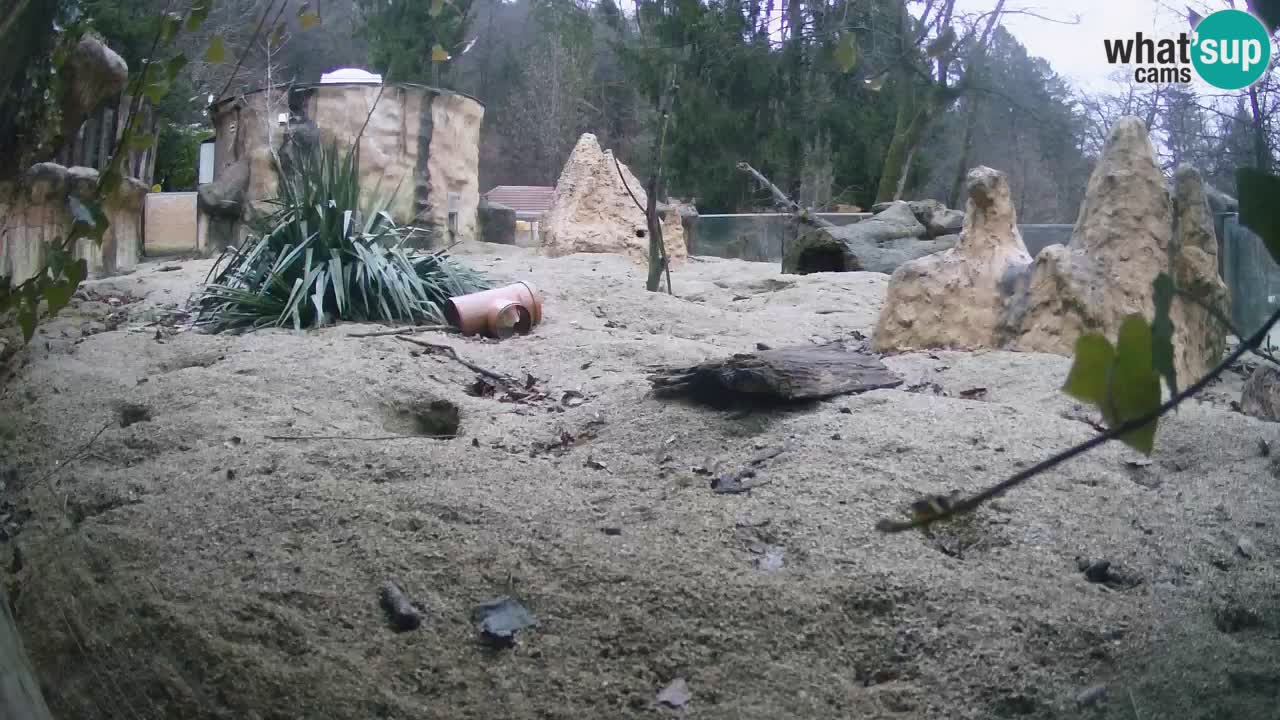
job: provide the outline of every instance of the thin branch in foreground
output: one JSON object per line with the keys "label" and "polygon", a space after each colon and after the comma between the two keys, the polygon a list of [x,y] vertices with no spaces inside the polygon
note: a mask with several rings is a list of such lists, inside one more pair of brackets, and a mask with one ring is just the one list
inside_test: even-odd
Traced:
{"label": "thin branch in foreground", "polygon": [[101,435],[115,423],[115,421],[108,421],[85,443],[81,446],[77,453],[66,459],[60,462],[45,474],[38,478],[32,483],[31,487],[36,487],[46,482],[66,467],[86,456],[93,445]]}
{"label": "thin branch in foreground", "polygon": [[398,340],[422,347],[432,352],[445,354],[455,361],[474,372],[508,386],[518,386],[519,382],[510,377],[474,364],[460,357],[452,346],[430,343],[402,336],[394,336]]}
{"label": "thin branch in foreground", "polygon": [[423,325],[384,331],[380,331],[363,333],[354,333],[346,335],[346,337],[355,338],[368,338],[392,336],[405,335],[429,332],[456,332],[456,328],[449,325]]}
{"label": "thin branch in foreground", "polygon": [[1200,380],[1181,391],[1155,410],[1142,417],[1128,421],[1088,440],[1058,453],[978,493],[953,502],[948,502],[934,512],[923,514],[906,521],[883,519],[876,526],[881,532],[894,533],[923,527],[972,511],[986,502],[1051,469],[1092,449],[1156,421],[1186,400],[1194,396],[1214,381],[1231,365],[1246,353],[1259,348],[1271,330],[1280,320],[1280,309],[1277,309],[1257,332],[1241,343],[1224,359]]}

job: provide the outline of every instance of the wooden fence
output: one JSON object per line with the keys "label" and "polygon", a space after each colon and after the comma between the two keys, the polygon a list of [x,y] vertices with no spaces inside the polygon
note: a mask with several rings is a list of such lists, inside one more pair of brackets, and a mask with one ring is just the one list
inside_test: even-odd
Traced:
{"label": "wooden fence", "polygon": [[[76,136],[67,143],[55,158],[57,163],[67,166],[79,166],[105,170],[112,158],[112,154],[124,130],[132,100],[130,96],[122,95],[115,101],[108,101],[85,120]],[[158,123],[150,103],[144,100],[140,105],[135,136],[150,136],[153,141],[144,149],[128,150],[125,168],[126,175],[139,180],[149,187],[153,185],[158,139]]]}

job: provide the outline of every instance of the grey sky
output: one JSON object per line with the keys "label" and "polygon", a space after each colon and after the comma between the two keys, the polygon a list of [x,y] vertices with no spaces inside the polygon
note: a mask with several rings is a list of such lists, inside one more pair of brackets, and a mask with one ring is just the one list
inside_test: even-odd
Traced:
{"label": "grey sky", "polygon": [[[1032,9],[1043,16],[1066,20],[1079,15],[1079,23],[1072,25],[1059,24],[1024,15],[1008,15],[1002,23],[1028,50],[1031,55],[1045,58],[1058,74],[1069,80],[1080,90],[1102,90],[1107,88],[1107,76],[1118,68],[1106,62],[1103,39],[1131,36],[1138,31],[1148,34],[1155,32],[1165,37],[1183,31],[1186,27],[1168,6],[1181,7],[1182,3],[1175,0],[1160,5],[1157,0],[1078,0],[1060,3],[1010,0],[1005,7]],[[989,11],[994,5],[993,0],[959,0],[956,6],[970,12]]]}

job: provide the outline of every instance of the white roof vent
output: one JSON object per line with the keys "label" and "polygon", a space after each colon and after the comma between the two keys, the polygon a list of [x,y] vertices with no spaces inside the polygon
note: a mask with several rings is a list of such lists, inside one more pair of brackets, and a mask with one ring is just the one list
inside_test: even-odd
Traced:
{"label": "white roof vent", "polygon": [[382,84],[382,76],[355,68],[345,68],[322,74],[320,83],[325,84],[345,84],[349,83],[370,84]]}

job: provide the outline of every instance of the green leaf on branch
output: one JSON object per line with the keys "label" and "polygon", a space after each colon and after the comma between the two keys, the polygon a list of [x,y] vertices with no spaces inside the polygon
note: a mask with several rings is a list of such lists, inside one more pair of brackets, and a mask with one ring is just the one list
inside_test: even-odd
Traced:
{"label": "green leaf on branch", "polygon": [[130,138],[129,145],[129,150],[142,151],[152,148],[155,144],[155,137],[151,135],[135,135]]}
{"label": "green leaf on branch", "polygon": [[858,60],[858,48],[856,36],[850,32],[844,32],[837,42],[834,51],[834,58],[842,73],[849,73],[856,67]]}
{"label": "green leaf on branch", "polygon": [[1108,393],[1108,376],[1114,360],[1114,348],[1108,340],[1101,335],[1084,335],[1077,339],[1073,364],[1064,387],[1066,393],[1078,399],[1101,407],[1106,404]]}
{"label": "green leaf on branch", "polygon": [[287,37],[287,26],[284,22],[280,22],[273,30],[269,38],[269,44],[273,47],[279,47],[285,44]]}
{"label": "green leaf on branch", "polygon": [[163,44],[167,44],[175,38],[182,27],[184,18],[179,13],[166,13],[160,17],[159,43]]}
{"label": "green leaf on branch", "polygon": [[431,4],[428,11],[429,17],[436,17],[440,15],[444,7],[444,0],[431,0]]}
{"label": "green leaf on branch", "polygon": [[169,61],[166,66],[169,83],[174,82],[178,76],[188,63],[186,55],[180,53]]}
{"label": "green leaf on branch", "polygon": [[95,201],[87,201],[71,194],[68,198],[68,208],[71,214],[73,221],[68,243],[72,243],[81,238],[92,238],[95,242],[100,243],[110,223],[100,205]]}
{"label": "green leaf on branch", "polygon": [[67,306],[79,286],[88,277],[87,260],[80,258],[73,261],[65,267],[64,277],[42,288],[42,292],[48,305],[47,312],[50,318],[54,317],[58,311]]}
{"label": "green leaf on branch", "polygon": [[[1153,331],[1141,315],[1135,314],[1124,318],[1116,347],[1101,335],[1084,335],[1077,340],[1075,358],[1063,390],[1071,396],[1099,407],[1109,426],[1114,428],[1152,413],[1160,407],[1160,377],[1153,365]],[[1154,421],[1118,437],[1122,442],[1148,455],[1152,452],[1158,421]]]}
{"label": "green leaf on branch", "polygon": [[1152,364],[1154,369],[1163,376],[1168,384],[1171,394],[1177,394],[1178,390],[1173,344],[1174,326],[1170,316],[1171,304],[1176,291],[1172,277],[1166,273],[1160,273],[1153,283],[1155,312],[1151,326],[1152,338]]}
{"label": "green leaf on branch", "polygon": [[212,6],[212,0],[195,0],[187,17],[186,28],[188,32],[197,32],[209,16]]}
{"label": "green leaf on branch", "polygon": [[211,64],[223,64],[226,60],[227,51],[224,38],[220,35],[215,35],[210,41],[205,53],[205,61]]}
{"label": "green leaf on branch", "polygon": [[170,89],[170,82],[166,79],[160,78],[148,83],[143,90],[143,94],[155,104],[159,104],[168,93]]}
{"label": "green leaf on branch", "polygon": [[27,298],[23,298],[19,302],[17,314],[17,318],[23,334],[24,343],[29,343],[34,334],[37,323],[37,316],[35,304]]}
{"label": "green leaf on branch", "polygon": [[1265,173],[1255,168],[1240,168],[1237,172],[1239,219],[1242,224],[1260,236],[1273,259],[1280,263],[1280,205],[1277,201],[1280,196],[1280,177]]}
{"label": "green leaf on branch", "polygon": [[305,2],[298,8],[297,15],[301,28],[305,31],[309,30],[321,24],[321,18],[317,12],[312,11],[310,2]]}
{"label": "green leaf on branch", "polygon": [[443,63],[449,59],[449,53],[445,50],[443,46],[439,44],[435,44],[432,49],[431,54],[431,61],[434,63]]}

